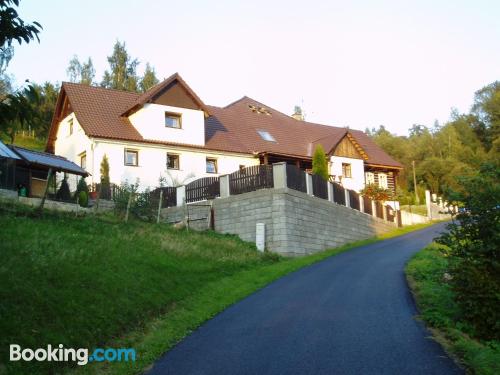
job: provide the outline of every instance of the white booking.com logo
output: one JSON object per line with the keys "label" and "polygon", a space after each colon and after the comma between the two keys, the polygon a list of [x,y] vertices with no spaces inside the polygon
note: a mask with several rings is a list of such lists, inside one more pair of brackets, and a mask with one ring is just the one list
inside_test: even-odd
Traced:
{"label": "white booking.com logo", "polygon": [[30,349],[26,348],[22,349],[20,345],[14,344],[10,344],[10,361],[37,361],[41,362],[45,361],[52,362],[75,362],[82,367],[90,362],[101,362],[105,361],[109,362],[122,361],[136,361],[136,353],[135,349],[129,348],[96,348],[89,356],[89,350],[82,348],[77,349],[71,348],[64,348],[63,343],[57,346],[47,345],[47,348]]}

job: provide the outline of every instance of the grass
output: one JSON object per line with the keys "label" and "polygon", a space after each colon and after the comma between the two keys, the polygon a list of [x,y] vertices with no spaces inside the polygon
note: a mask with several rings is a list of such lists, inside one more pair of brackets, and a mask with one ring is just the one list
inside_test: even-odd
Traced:
{"label": "grass", "polygon": [[473,339],[468,334],[473,330],[465,323],[460,321],[460,311],[454,299],[454,294],[449,284],[445,282],[444,275],[447,269],[447,260],[437,244],[432,244],[414,256],[407,266],[406,274],[420,311],[420,317],[428,325],[437,341],[441,343],[445,349],[455,360],[466,368],[468,373],[489,375],[500,374],[500,341],[483,342]]}
{"label": "grass", "polygon": [[[23,136],[22,134],[18,134],[15,138],[14,145],[38,151],[45,151],[46,141],[45,139],[41,139],[29,136]],[[6,135],[2,135],[0,139],[5,143],[10,144],[10,140]]]}
{"label": "grass", "polygon": [[[91,216],[77,218],[69,214],[47,212],[43,217],[33,217],[31,209],[0,204],[0,242],[2,246],[2,260],[0,270],[0,372],[23,373],[71,372],[72,368],[62,367],[60,362],[7,362],[8,344],[15,343],[25,348],[45,347],[49,344],[78,348],[113,347],[134,347],[138,356],[136,363],[94,364],[72,369],[78,372],[89,373],[131,374],[141,372],[163,353],[205,321],[232,304],[285,274],[357,246],[374,242],[380,239],[370,239],[302,258],[287,259],[268,253],[258,253],[254,245],[240,240],[236,237],[209,232],[199,233],[174,230],[168,226],[137,222],[122,223],[110,216],[97,217]],[[389,238],[424,226],[400,228],[382,237]]]}
{"label": "grass", "polygon": [[425,204],[423,205],[401,205],[401,210],[424,216],[427,216],[427,209]]}

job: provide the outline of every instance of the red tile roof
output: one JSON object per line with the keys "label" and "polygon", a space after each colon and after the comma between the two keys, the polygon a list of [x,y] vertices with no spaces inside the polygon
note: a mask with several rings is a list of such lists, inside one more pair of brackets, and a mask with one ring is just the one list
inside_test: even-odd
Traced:
{"label": "red tile roof", "polygon": [[[164,83],[155,86],[145,94],[141,94],[65,82],[62,86],[60,96],[66,95],[73,110],[80,124],[89,137],[108,138],[129,141],[163,144],[247,154],[266,153],[280,154],[310,159],[317,144],[322,144],[326,152],[331,151],[349,131],[368,156],[366,163],[401,168],[402,165],[390,157],[365,134],[360,131],[297,120],[248,97],[244,97],[226,107],[204,106],[210,115],[205,121],[205,147],[144,139],[123,114],[136,106],[149,100],[164,87]],[[56,112],[50,133],[47,149],[52,149],[59,120]],[[259,134],[259,130],[268,132],[276,142],[265,141]],[[167,80],[181,78],[176,74]]]}

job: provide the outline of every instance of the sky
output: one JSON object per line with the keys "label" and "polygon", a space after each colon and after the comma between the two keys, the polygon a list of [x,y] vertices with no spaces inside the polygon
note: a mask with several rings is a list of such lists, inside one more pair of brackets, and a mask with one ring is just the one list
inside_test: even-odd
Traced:
{"label": "sky", "polygon": [[96,71],[96,80],[100,82],[116,40],[124,41],[130,55],[140,60],[139,73],[149,61],[161,80],[177,71],[206,104],[224,106],[246,95],[284,113],[292,114],[295,105],[301,105],[308,121],[362,130],[383,125],[394,134],[405,135],[413,124],[432,126],[436,119],[442,124],[449,119],[453,107],[464,113],[470,109],[475,91],[500,78],[500,0],[458,0],[318,1],[314,0],[260,1],[207,1],[51,0],[47,1],[21,0],[19,14],[25,22],[38,21],[43,27],[39,42],[15,47],[15,54],[7,70],[20,85],[25,79],[38,83],[67,81],[66,69],[71,58],[76,55],[82,60],[92,57]]}

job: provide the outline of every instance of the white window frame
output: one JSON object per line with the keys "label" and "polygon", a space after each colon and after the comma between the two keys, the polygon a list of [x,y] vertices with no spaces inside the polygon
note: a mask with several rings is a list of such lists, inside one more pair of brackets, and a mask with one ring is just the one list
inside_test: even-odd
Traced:
{"label": "white window frame", "polygon": [[375,184],[375,176],[373,172],[365,172],[365,183],[366,185],[370,185]]}
{"label": "white window frame", "polygon": [[[125,149],[124,152],[124,165],[127,166],[138,166],[139,164],[139,151],[135,149]],[[136,155],[135,159],[135,163],[128,163],[127,157],[127,153],[133,153]]]}
{"label": "white window frame", "polygon": [[383,173],[378,173],[378,183],[379,187],[386,189],[388,188],[388,178],[387,174]]}

